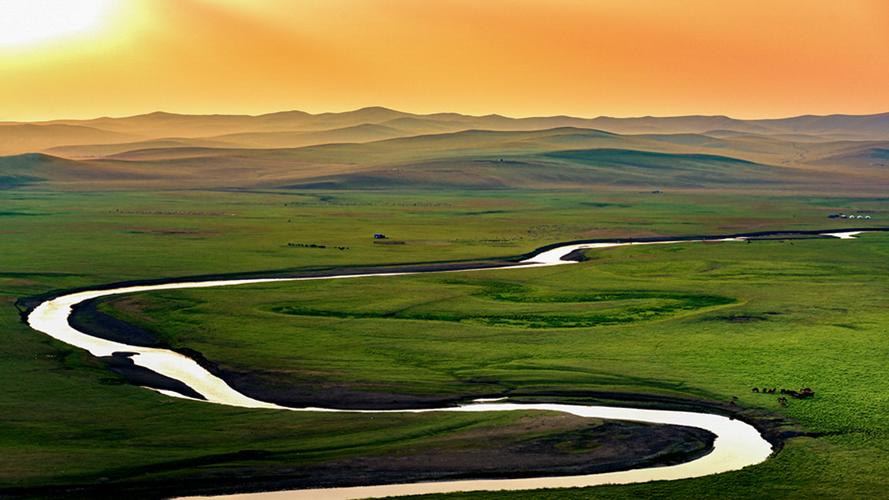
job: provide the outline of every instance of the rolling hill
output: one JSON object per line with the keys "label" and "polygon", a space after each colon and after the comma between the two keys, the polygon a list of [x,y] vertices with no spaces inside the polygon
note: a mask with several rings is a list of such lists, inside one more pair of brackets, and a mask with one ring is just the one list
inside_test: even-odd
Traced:
{"label": "rolling hill", "polygon": [[[313,114],[291,111],[261,115],[181,115],[161,112],[130,117],[56,121],[33,124],[0,124],[0,151],[18,153],[0,158],[0,184],[5,188],[20,188],[38,184],[73,187],[154,188],[393,188],[408,187],[513,188],[575,188],[606,185],[623,189],[773,189],[788,188],[821,191],[839,184],[850,190],[882,190],[889,176],[885,166],[889,140],[862,140],[889,132],[889,115],[801,117],[773,120],[740,120],[717,116],[617,118],[586,119],[563,116],[515,119],[497,115],[473,116],[450,113],[420,115],[373,107],[342,113]],[[20,153],[34,148],[39,153]]]}
{"label": "rolling hill", "polygon": [[129,134],[105,130],[82,125],[54,124],[34,124],[22,123],[20,124],[0,124],[0,154],[8,155],[29,152],[40,152],[60,145],[77,145],[131,141],[139,137]]}
{"label": "rolling hill", "polygon": [[621,118],[608,117],[586,118],[563,116],[512,118],[499,115],[472,116],[455,113],[415,114],[378,107],[369,107],[347,112],[311,114],[300,111],[289,111],[259,115],[189,115],[161,112],[118,118],[105,117],[88,120],[56,120],[45,122],[0,124],[0,153],[41,152],[53,147],[92,144],[107,144],[177,138],[193,146],[203,145],[188,139],[214,140],[240,147],[296,147],[337,142],[363,142],[390,138],[474,130],[505,131],[528,131],[567,127],[600,130],[622,134],[701,134],[723,139],[733,135],[768,137],[788,141],[889,140],[889,113],[870,115],[803,116],[777,119],[743,120],[722,116],[643,117]]}

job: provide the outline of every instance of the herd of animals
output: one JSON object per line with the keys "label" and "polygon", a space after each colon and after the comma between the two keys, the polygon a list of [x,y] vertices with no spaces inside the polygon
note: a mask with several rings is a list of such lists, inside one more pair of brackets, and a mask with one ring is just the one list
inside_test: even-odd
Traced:
{"label": "herd of animals", "polygon": [[779,393],[783,395],[778,398],[778,403],[782,406],[787,406],[788,401],[786,395],[797,399],[805,399],[814,397],[815,393],[810,387],[803,388],[798,391],[790,389],[781,388],[780,390],[776,388],[761,388],[755,387],[751,389],[753,393],[772,394]]}

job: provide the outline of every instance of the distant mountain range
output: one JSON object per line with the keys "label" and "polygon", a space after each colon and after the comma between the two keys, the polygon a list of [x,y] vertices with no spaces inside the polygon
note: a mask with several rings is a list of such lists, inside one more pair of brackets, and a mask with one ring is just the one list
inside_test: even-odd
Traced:
{"label": "distant mountain range", "polygon": [[497,115],[473,116],[454,113],[414,114],[378,107],[370,107],[348,112],[312,114],[299,111],[288,111],[255,116],[243,115],[188,115],[160,112],[121,118],[104,117],[86,120],[58,120],[28,123],[8,122],[0,123],[0,154],[45,152],[72,157],[98,156],[142,147],[207,146],[262,148],[298,147],[325,143],[366,142],[392,138],[470,130],[525,131],[568,127],[599,130],[621,134],[702,134],[720,137],[752,135],[769,136],[794,141],[889,140],[889,114],[859,115],[802,116],[778,119],[743,120],[720,116],[695,116],[623,118],[601,117],[591,119],[563,116],[513,118]]}
{"label": "distant mountain range", "polygon": [[295,111],[258,115],[180,115],[161,112],[129,117],[0,124],[0,170],[0,188],[16,188],[43,183],[81,188],[233,188],[342,189],[404,187],[514,188],[570,188],[605,185],[636,189],[785,189],[823,191],[840,186],[858,192],[886,192],[889,182],[889,114],[813,116],[768,120],[740,120],[719,116],[608,118],[471,116],[451,113],[421,115],[374,107],[341,113],[311,114]]}

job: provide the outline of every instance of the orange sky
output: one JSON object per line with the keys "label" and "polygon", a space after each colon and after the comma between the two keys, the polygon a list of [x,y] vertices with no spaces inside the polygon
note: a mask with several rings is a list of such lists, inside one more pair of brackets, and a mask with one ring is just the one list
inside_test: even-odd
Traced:
{"label": "orange sky", "polygon": [[288,109],[321,112],[379,105],[415,112],[455,111],[475,114],[613,116],[696,114],[727,114],[741,118],[812,114],[889,112],[889,3],[885,0],[546,0],[116,0],[100,26],[86,32],[0,49],[0,121],[135,114],[157,110],[192,113],[258,113]]}

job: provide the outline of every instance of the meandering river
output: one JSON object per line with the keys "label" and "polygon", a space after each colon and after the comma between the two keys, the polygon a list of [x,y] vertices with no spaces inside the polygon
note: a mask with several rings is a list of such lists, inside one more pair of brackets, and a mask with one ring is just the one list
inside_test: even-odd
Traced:
{"label": "meandering river", "polygon": [[[480,490],[517,490],[543,488],[574,487],[690,478],[735,470],[762,462],[770,456],[773,448],[752,425],[725,416],[695,412],[656,410],[609,406],[592,406],[561,404],[528,404],[512,403],[507,400],[480,400],[468,405],[430,409],[401,410],[343,410],[327,408],[289,408],[251,398],[238,392],[190,358],[170,350],[130,345],[92,336],[71,326],[69,322],[73,307],[85,301],[107,296],[162,290],[231,286],[290,281],[364,278],[413,274],[420,272],[460,272],[503,269],[517,269],[572,264],[577,263],[563,258],[578,250],[635,245],[686,243],[705,241],[745,241],[744,237],[690,239],[689,240],[580,243],[552,247],[514,265],[447,271],[389,272],[326,276],[188,281],[76,292],[56,297],[39,304],[26,318],[32,328],[65,343],[88,351],[95,356],[110,356],[115,353],[127,352],[135,364],[185,384],[205,398],[206,402],[240,407],[307,412],[391,413],[396,412],[481,412],[530,410],[563,412],[583,417],[688,426],[706,430],[716,435],[712,452],[699,458],[677,465],[573,476],[428,482],[246,494],[237,497],[328,499],[343,499]],[[822,234],[848,240],[863,231]],[[176,392],[162,390],[167,396],[186,397]]]}

